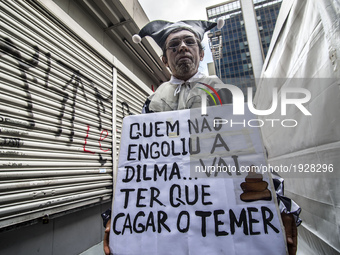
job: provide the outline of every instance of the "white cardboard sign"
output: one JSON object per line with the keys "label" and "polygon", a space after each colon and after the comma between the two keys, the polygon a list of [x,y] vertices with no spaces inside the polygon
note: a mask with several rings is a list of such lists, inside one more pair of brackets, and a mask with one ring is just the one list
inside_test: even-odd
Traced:
{"label": "white cardboard sign", "polygon": [[267,172],[258,173],[250,172],[250,166],[264,167],[266,163],[260,130],[256,125],[256,117],[248,112],[241,116],[232,116],[232,106],[222,106],[208,107],[208,116],[201,116],[200,109],[196,109],[130,116],[124,119],[114,200],[111,223],[110,246],[112,254],[146,254],[150,255],[175,254],[286,254],[283,228],[278,213],[274,189]]}

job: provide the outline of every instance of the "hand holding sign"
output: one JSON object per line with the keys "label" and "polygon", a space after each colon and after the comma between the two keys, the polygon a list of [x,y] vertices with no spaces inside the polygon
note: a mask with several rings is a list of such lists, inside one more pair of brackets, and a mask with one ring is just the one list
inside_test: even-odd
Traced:
{"label": "hand holding sign", "polygon": [[110,232],[111,220],[109,220],[106,225],[106,228],[105,229],[103,242],[104,250],[105,255],[109,255],[110,253],[109,240]]}

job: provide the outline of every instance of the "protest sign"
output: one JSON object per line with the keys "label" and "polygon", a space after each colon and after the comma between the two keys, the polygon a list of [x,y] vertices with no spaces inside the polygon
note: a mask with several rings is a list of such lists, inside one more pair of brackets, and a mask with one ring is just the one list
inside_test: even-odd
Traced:
{"label": "protest sign", "polygon": [[266,167],[266,160],[260,132],[255,116],[248,112],[239,116],[232,115],[232,106],[221,106],[209,107],[206,116],[201,116],[201,109],[195,109],[131,116],[124,118],[117,177],[111,222],[110,249],[113,254],[271,254],[286,254],[284,235],[276,203],[275,192]]}

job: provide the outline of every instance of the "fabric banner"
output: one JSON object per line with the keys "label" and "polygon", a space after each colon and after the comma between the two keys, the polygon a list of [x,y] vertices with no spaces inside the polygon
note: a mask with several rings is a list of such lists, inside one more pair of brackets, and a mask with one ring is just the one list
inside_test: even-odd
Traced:
{"label": "fabric banner", "polygon": [[258,120],[254,115],[246,111],[244,115],[233,115],[231,105],[207,107],[207,114],[202,116],[201,109],[195,109],[131,116],[124,118],[111,224],[110,245],[112,254],[258,254],[286,254],[284,235],[272,182],[269,176]]}

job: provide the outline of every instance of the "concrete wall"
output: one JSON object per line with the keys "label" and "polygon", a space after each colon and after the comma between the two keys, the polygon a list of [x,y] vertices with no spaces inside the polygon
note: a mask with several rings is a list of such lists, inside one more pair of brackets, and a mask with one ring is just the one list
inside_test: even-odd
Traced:
{"label": "concrete wall", "polygon": [[[91,17],[76,1],[72,0],[53,0],[60,8],[70,16],[92,36],[96,40],[102,45],[114,56],[133,73],[142,81],[147,85],[150,86],[155,82],[142,69],[137,66],[119,45],[108,36],[98,22]],[[129,8],[133,11],[133,5]],[[142,15],[140,15],[133,15],[138,17]]]}

